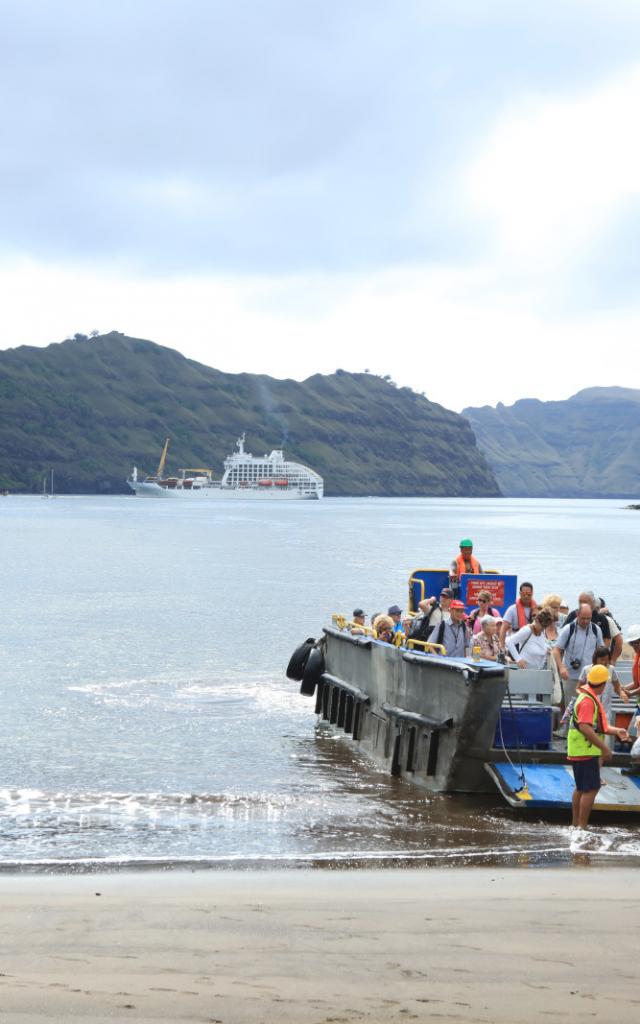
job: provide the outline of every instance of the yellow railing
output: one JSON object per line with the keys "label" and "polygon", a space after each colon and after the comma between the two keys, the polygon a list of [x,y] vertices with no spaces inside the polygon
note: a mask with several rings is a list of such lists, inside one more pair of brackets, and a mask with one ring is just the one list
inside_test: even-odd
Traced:
{"label": "yellow railing", "polygon": [[413,596],[412,585],[418,584],[420,588],[420,596],[419,600],[421,601],[425,599],[425,584],[424,580],[413,577],[410,577],[409,582],[409,595],[410,603],[412,602]]}
{"label": "yellow railing", "polygon": [[422,641],[415,639],[409,639],[407,642],[407,647],[411,647],[418,646],[423,649],[424,653],[433,653],[441,655],[446,655],[446,649],[443,645],[426,641]]}
{"label": "yellow railing", "polygon": [[338,629],[342,630],[356,628],[364,634],[376,638],[377,636],[375,630],[370,627],[362,625],[354,620],[348,620],[343,614],[332,614],[332,622]]}
{"label": "yellow railing", "polygon": [[[446,650],[443,645],[415,639],[408,639],[404,633],[400,632],[395,632],[391,643],[396,647],[400,647],[405,646],[410,649],[417,647],[421,648],[425,653],[434,653],[442,655],[446,655]],[[344,614],[336,613],[331,616],[332,623],[341,630],[356,628],[365,635],[370,636],[375,639],[379,638],[377,632],[373,628],[362,625],[353,620],[348,620]]]}

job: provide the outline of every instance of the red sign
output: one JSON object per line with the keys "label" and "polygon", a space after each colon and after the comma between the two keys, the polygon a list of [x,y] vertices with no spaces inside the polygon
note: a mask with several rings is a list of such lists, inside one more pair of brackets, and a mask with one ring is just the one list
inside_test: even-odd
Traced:
{"label": "red sign", "polygon": [[479,603],[477,597],[480,591],[487,591],[491,596],[491,605],[499,607],[503,606],[505,602],[505,585],[503,579],[490,580],[484,579],[480,580],[476,580],[472,578],[467,578],[466,585],[466,606],[475,606]]}

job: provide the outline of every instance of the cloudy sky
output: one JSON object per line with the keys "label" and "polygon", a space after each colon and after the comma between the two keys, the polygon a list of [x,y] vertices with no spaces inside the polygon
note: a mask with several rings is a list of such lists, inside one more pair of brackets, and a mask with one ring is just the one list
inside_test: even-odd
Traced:
{"label": "cloudy sky", "polygon": [[77,332],[116,330],[158,341],[219,369],[298,378],[338,368],[386,373],[452,409],[529,397],[564,398],[587,385],[640,385],[639,229],[640,225],[640,2],[625,0],[168,0],[0,0],[0,290],[0,348],[49,344]]}

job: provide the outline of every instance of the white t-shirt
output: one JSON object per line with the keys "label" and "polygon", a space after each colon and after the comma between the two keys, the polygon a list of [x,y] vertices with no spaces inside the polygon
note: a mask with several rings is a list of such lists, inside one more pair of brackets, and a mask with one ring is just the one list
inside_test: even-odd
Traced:
{"label": "white t-shirt", "polygon": [[529,626],[525,626],[515,633],[510,634],[506,641],[506,646],[510,655],[516,662],[522,660],[526,662],[527,668],[534,669],[545,669],[547,665],[549,646],[543,634],[539,636],[535,635]]}
{"label": "white t-shirt", "polygon": [[613,618],[606,615],[609,626],[610,632],[610,637],[612,642],[621,632],[621,630]]}

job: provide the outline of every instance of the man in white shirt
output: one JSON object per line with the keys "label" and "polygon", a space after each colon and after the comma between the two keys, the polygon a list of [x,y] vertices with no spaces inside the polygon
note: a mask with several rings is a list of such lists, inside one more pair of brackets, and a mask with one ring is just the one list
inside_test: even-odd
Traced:
{"label": "man in white shirt", "polygon": [[444,620],[450,622],[451,618],[449,608],[454,595],[452,588],[446,587],[441,590],[439,603],[434,596],[427,598],[419,602],[418,607],[421,613],[429,616],[429,625],[432,630]]}

